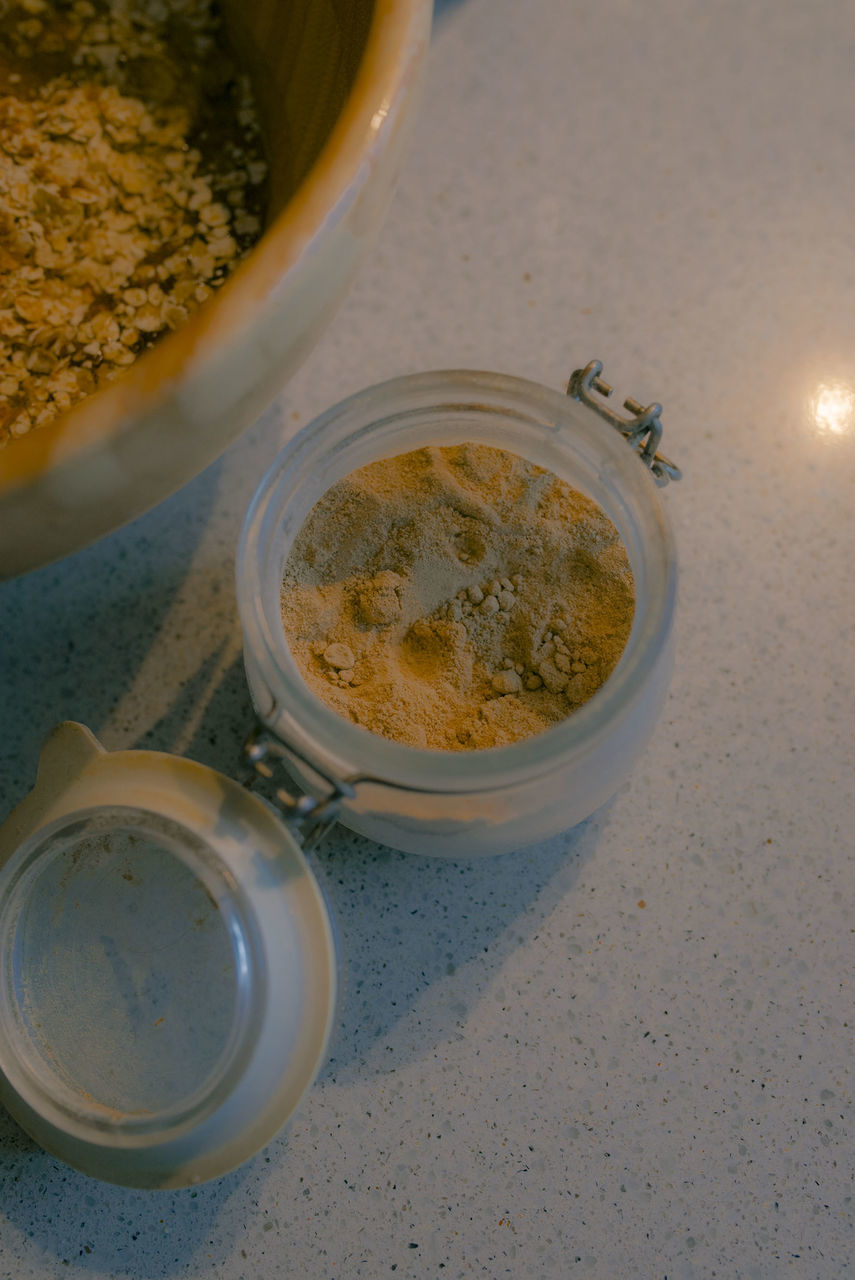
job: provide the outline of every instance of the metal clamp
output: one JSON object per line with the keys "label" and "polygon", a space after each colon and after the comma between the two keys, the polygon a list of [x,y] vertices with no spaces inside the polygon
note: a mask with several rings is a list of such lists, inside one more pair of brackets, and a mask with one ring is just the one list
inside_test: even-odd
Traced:
{"label": "metal clamp", "polygon": [[[311,849],[337,820],[341,801],[355,797],[354,788],[349,782],[326,775],[293,748],[287,746],[259,723],[249,736],[244,746],[244,757],[254,771],[244,784],[251,789],[260,778],[273,784],[272,800],[281,810],[288,826],[297,831],[304,849]],[[288,763],[309,771],[318,778],[323,786],[329,789],[327,796],[317,797],[289,788],[294,785],[287,772]],[[288,786],[276,779],[277,772],[284,774]]]}
{"label": "metal clamp", "polygon": [[651,472],[660,486],[681,479],[681,470],[657,450],[662,434],[661,414],[662,408],[657,402],[645,407],[631,397],[624,399],[623,406],[634,416],[626,419],[603,402],[612,394],[613,388],[600,377],[604,365],[598,360],[592,360],[584,369],[573,371],[567,386],[567,394],[590,408],[621,433]]}

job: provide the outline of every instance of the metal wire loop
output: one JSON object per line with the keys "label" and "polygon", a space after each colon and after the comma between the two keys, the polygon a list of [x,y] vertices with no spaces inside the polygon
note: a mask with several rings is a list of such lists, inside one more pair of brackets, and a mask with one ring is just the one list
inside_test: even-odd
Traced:
{"label": "metal wire loop", "polygon": [[577,369],[572,373],[567,386],[567,394],[595,412],[623,435],[655,478],[658,485],[665,485],[670,480],[678,480],[682,477],[679,467],[657,451],[662,435],[661,404],[655,403],[645,406],[631,397],[624,399],[623,406],[633,416],[626,419],[604,402],[612,394],[613,388],[601,376],[603,366],[601,361],[593,360],[583,369]]}

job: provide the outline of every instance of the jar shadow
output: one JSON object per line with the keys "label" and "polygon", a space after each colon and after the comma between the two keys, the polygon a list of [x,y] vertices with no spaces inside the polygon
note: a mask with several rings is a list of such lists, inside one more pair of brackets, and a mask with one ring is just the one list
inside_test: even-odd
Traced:
{"label": "jar shadow", "polygon": [[535,847],[493,857],[459,861],[398,853],[339,828],[331,832],[312,862],[333,910],[341,941],[343,987],[336,1030],[320,1080],[341,1084],[372,1071],[383,1071],[434,1052],[439,1044],[464,1037],[469,1014],[482,998],[501,999],[501,976],[506,960],[519,947],[526,944],[574,888],[585,862],[596,850],[603,810],[588,821]]}
{"label": "jar shadow", "polygon": [[[384,1065],[429,1053],[443,1040],[462,1035],[466,1014],[496,980],[508,955],[531,938],[574,887],[587,860],[594,855],[611,804],[606,804],[585,822],[538,845],[506,854],[463,860],[405,854],[358,835],[337,824],[308,858],[330,906],[340,950],[342,987],[332,1041],[319,1080],[344,1082],[363,1075],[380,1058]],[[254,720],[241,656],[227,668],[213,691],[184,754],[234,777],[246,776],[241,749]],[[170,713],[136,745],[167,751],[178,727],[186,721],[194,690],[186,688]]]}

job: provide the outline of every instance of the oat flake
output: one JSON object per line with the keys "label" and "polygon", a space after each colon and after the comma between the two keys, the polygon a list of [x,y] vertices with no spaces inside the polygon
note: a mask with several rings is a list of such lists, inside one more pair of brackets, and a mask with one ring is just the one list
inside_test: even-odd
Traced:
{"label": "oat flake", "polygon": [[216,12],[209,0],[114,0],[0,0],[0,446],[53,418],[122,373],[153,340],[184,323],[192,310],[218,287],[257,237],[265,171],[249,88],[223,51]]}

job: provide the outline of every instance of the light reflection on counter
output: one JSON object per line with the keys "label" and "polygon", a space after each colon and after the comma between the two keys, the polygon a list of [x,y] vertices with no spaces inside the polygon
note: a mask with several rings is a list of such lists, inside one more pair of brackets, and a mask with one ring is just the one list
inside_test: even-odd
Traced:
{"label": "light reflection on counter", "polygon": [[824,437],[840,437],[852,432],[855,427],[855,388],[846,381],[838,380],[819,384],[810,402],[810,422],[817,435]]}

